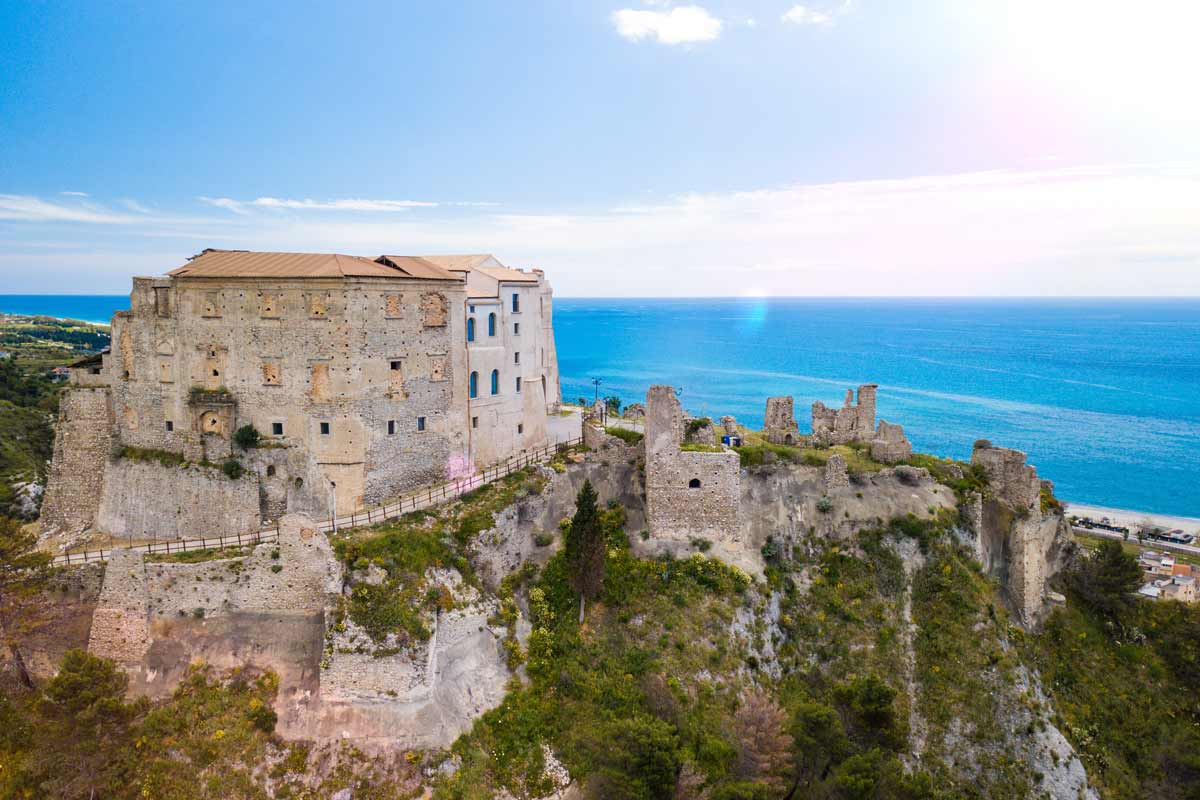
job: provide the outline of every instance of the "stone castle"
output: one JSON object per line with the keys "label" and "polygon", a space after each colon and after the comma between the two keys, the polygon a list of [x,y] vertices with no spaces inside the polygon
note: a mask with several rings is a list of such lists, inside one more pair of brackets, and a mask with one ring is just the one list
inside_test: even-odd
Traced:
{"label": "stone castle", "polygon": [[[135,539],[183,538],[257,530],[262,521],[294,511],[321,518],[379,504],[415,487],[462,475],[546,443],[546,415],[558,409],[560,390],[552,322],[552,290],[542,271],[509,269],[491,255],[354,257],[347,255],[206,250],[162,278],[134,278],[129,310],[113,315],[111,350],[76,363],[62,401],[51,473],[42,512],[43,539],[61,544],[89,531]],[[252,425],[262,436],[258,447],[244,449],[235,444],[235,431]],[[236,457],[245,471],[218,469]]]}

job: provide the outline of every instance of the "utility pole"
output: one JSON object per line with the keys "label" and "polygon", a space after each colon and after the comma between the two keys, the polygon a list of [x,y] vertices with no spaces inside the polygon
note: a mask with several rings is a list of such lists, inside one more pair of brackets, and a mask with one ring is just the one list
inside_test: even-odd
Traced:
{"label": "utility pole", "polygon": [[592,381],[595,388],[595,392],[594,401],[597,401],[599,398],[599,387],[602,381],[600,378],[593,378]]}

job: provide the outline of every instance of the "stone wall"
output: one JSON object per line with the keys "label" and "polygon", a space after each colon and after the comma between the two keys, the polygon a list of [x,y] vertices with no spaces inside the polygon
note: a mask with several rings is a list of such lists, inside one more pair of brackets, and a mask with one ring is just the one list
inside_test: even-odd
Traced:
{"label": "stone wall", "polygon": [[977,493],[969,499],[966,510],[974,539],[972,544],[986,570],[1001,582],[1012,606],[1025,625],[1037,625],[1044,611],[1047,580],[1059,569],[1072,544],[1069,527],[1059,510],[1042,513],[1040,499],[1043,482],[1039,479],[1035,468],[1027,464],[1025,453],[981,441],[975,445],[971,463],[982,467],[989,481],[986,494]]}
{"label": "stone wall", "polygon": [[902,426],[881,420],[878,425],[874,437],[871,442],[871,458],[879,463],[893,464],[910,458],[913,452],[911,444],[905,436]]}
{"label": "stone wall", "polygon": [[987,476],[990,488],[994,495],[1018,511],[1027,511],[1039,506],[1041,485],[1035,468],[1026,463],[1026,453],[1016,450],[991,446],[988,442],[976,442],[972,454],[971,463],[982,467]]}
{"label": "stone wall", "polygon": [[645,433],[647,514],[651,536],[675,539],[702,537],[731,541],[739,539],[740,481],[740,464],[738,455],[729,449],[718,452],[688,451],[679,449],[684,435],[683,413],[672,387],[657,385],[651,387],[647,395]]}
{"label": "stone wall", "polygon": [[875,433],[876,395],[878,386],[874,384],[865,384],[858,387],[858,401],[854,403],[854,390],[848,389],[841,408],[834,409],[828,408],[820,401],[814,402],[812,408],[812,422],[813,442],[820,446],[841,445],[857,441],[870,443]]}
{"label": "stone wall", "polygon": [[769,397],[766,402],[764,433],[768,441],[773,444],[792,445],[797,444],[799,439],[798,426],[794,416],[794,402],[791,396]]}
{"label": "stone wall", "polygon": [[113,660],[127,669],[137,670],[150,646],[149,602],[143,553],[136,550],[113,550],[107,562],[100,597],[93,617],[88,647],[92,654]]}
{"label": "stone wall", "polygon": [[62,393],[49,480],[44,497],[41,514],[41,539],[68,544],[93,525],[100,506],[106,466],[113,447],[111,407],[107,388],[70,388]]}
{"label": "stone wall", "polygon": [[218,469],[195,466],[187,468],[121,457],[106,464],[103,490],[96,519],[96,529],[113,536],[141,540],[153,539],[166,540],[256,532],[260,527],[260,503],[258,482],[253,473],[245,473],[234,481]]}

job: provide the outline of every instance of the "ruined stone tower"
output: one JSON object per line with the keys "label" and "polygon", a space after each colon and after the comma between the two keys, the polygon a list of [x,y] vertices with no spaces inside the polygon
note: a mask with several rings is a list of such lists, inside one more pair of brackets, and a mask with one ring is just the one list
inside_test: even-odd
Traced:
{"label": "ruined stone tower", "polygon": [[653,537],[685,540],[698,536],[730,541],[739,536],[740,464],[737,453],[717,446],[712,450],[681,450],[685,428],[683,412],[672,386],[656,385],[649,388],[646,401],[645,437],[646,453],[646,498],[648,525]]}

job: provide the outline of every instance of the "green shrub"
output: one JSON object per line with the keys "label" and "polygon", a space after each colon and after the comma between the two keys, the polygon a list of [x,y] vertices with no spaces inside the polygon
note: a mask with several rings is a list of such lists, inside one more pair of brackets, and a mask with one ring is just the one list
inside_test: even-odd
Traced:
{"label": "green shrub", "polygon": [[236,480],[242,476],[244,469],[239,461],[231,458],[227,460],[223,463],[221,468],[223,473],[231,480]]}
{"label": "green shrub", "polygon": [[234,434],[233,439],[236,444],[244,450],[249,450],[258,446],[261,436],[258,430],[251,424],[247,424],[237,429]]}
{"label": "green shrub", "polygon": [[823,496],[818,501],[816,505],[817,510],[822,513],[830,513],[833,509],[833,500],[827,496]]}

